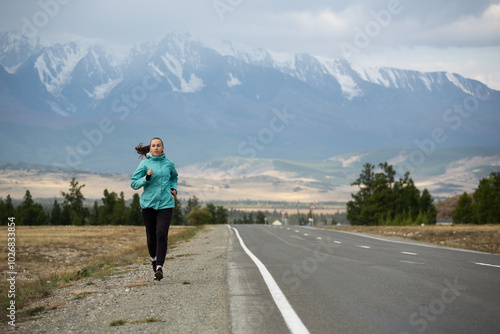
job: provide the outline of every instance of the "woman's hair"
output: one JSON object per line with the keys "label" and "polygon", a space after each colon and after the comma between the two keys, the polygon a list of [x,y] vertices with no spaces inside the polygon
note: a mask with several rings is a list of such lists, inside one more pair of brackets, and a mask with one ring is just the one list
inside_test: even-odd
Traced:
{"label": "woman's hair", "polygon": [[[136,152],[139,154],[139,158],[141,158],[141,159],[147,155],[150,151],[150,145],[144,146],[143,147],[143,143],[138,143],[140,144],[135,147]],[[151,139],[150,143],[154,140],[156,139],[161,141],[162,145],[163,146],[164,146],[163,142],[159,137],[155,137]]]}

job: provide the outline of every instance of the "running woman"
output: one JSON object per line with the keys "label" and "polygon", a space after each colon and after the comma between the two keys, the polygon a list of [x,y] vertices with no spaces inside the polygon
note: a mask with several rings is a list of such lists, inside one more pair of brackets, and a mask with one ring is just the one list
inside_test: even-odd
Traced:
{"label": "running woman", "polygon": [[174,198],[177,194],[177,184],[178,174],[172,161],[166,158],[165,154],[163,141],[160,138],[156,137],[150,141],[150,145],[144,146],[140,144],[135,148],[141,159],[145,157],[141,162],[131,178],[131,187],[136,190],[144,188],[142,195],[140,197],[140,203],[142,210],[142,214],[146,229],[147,245],[155,275],[155,280],[160,281],[163,277],[163,267],[166,257],[168,241],[168,233],[172,217],[173,209],[175,205]]}

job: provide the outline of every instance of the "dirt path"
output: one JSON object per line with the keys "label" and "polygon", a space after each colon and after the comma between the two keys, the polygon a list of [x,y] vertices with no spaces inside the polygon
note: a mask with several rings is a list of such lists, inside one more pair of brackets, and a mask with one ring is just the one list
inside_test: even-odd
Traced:
{"label": "dirt path", "polygon": [[[215,225],[206,227],[190,240],[178,242],[166,256],[174,258],[166,262],[165,278],[161,281],[153,281],[153,272],[150,264],[136,264],[123,268],[119,274],[103,278],[91,278],[85,279],[72,286],[55,290],[52,296],[29,307],[43,306],[46,311],[16,325],[15,333],[189,333],[227,333],[227,317],[225,287],[226,281],[226,255],[228,236],[227,226]],[[6,332],[12,327],[2,323],[0,332]]]}

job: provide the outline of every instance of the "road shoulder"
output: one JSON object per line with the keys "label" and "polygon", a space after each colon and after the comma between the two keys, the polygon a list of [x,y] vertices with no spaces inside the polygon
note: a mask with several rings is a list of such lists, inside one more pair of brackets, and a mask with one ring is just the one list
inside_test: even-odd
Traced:
{"label": "road shoulder", "polygon": [[[56,290],[53,295],[39,302],[47,311],[16,325],[16,332],[21,333],[73,332],[92,333],[135,333],[139,332],[158,333],[172,332],[187,333],[227,333],[226,276],[227,247],[229,232],[225,225],[210,225],[205,227],[189,240],[178,242],[167,254],[168,260],[165,264],[165,278],[159,282],[153,280],[153,272],[150,264],[135,264],[122,268],[118,274],[102,278],[87,278],[74,285]],[[7,325],[3,323],[0,328],[3,332]],[[118,325],[112,327],[113,322]]]}

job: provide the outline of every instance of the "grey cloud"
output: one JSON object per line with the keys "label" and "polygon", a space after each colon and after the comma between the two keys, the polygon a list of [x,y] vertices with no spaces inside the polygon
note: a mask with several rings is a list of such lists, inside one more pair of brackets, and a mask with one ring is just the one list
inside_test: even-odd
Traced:
{"label": "grey cloud", "polygon": [[[362,28],[373,19],[372,13],[385,9],[389,3],[398,2],[403,9],[400,14],[391,16],[391,24],[383,29],[371,42],[371,46],[397,47],[402,46],[473,46],[498,45],[498,34],[489,27],[480,25],[465,27],[459,22],[467,22],[467,18],[480,18],[492,4],[499,4],[500,0],[461,0],[457,1],[441,0],[370,0],[342,1],[320,0],[307,2],[302,0],[278,0],[274,1],[256,0],[229,1],[225,0],[146,1],[124,0],[72,0],[41,30],[41,34],[51,34],[64,32],[90,38],[97,38],[122,43],[135,43],[158,38],[171,31],[189,31],[200,37],[210,36],[216,39],[229,39],[258,47],[277,48],[281,51],[322,53],[326,55],[334,53],[339,43],[352,41],[356,28]],[[0,31],[20,26],[22,15],[29,17],[40,8],[39,1],[1,2]],[[311,13],[314,17],[325,11],[329,11],[345,21],[345,25],[337,29],[327,29],[319,23],[306,28],[291,16],[285,15],[292,13]],[[223,21],[215,4],[226,4]],[[39,0],[43,2],[58,0]]]}

